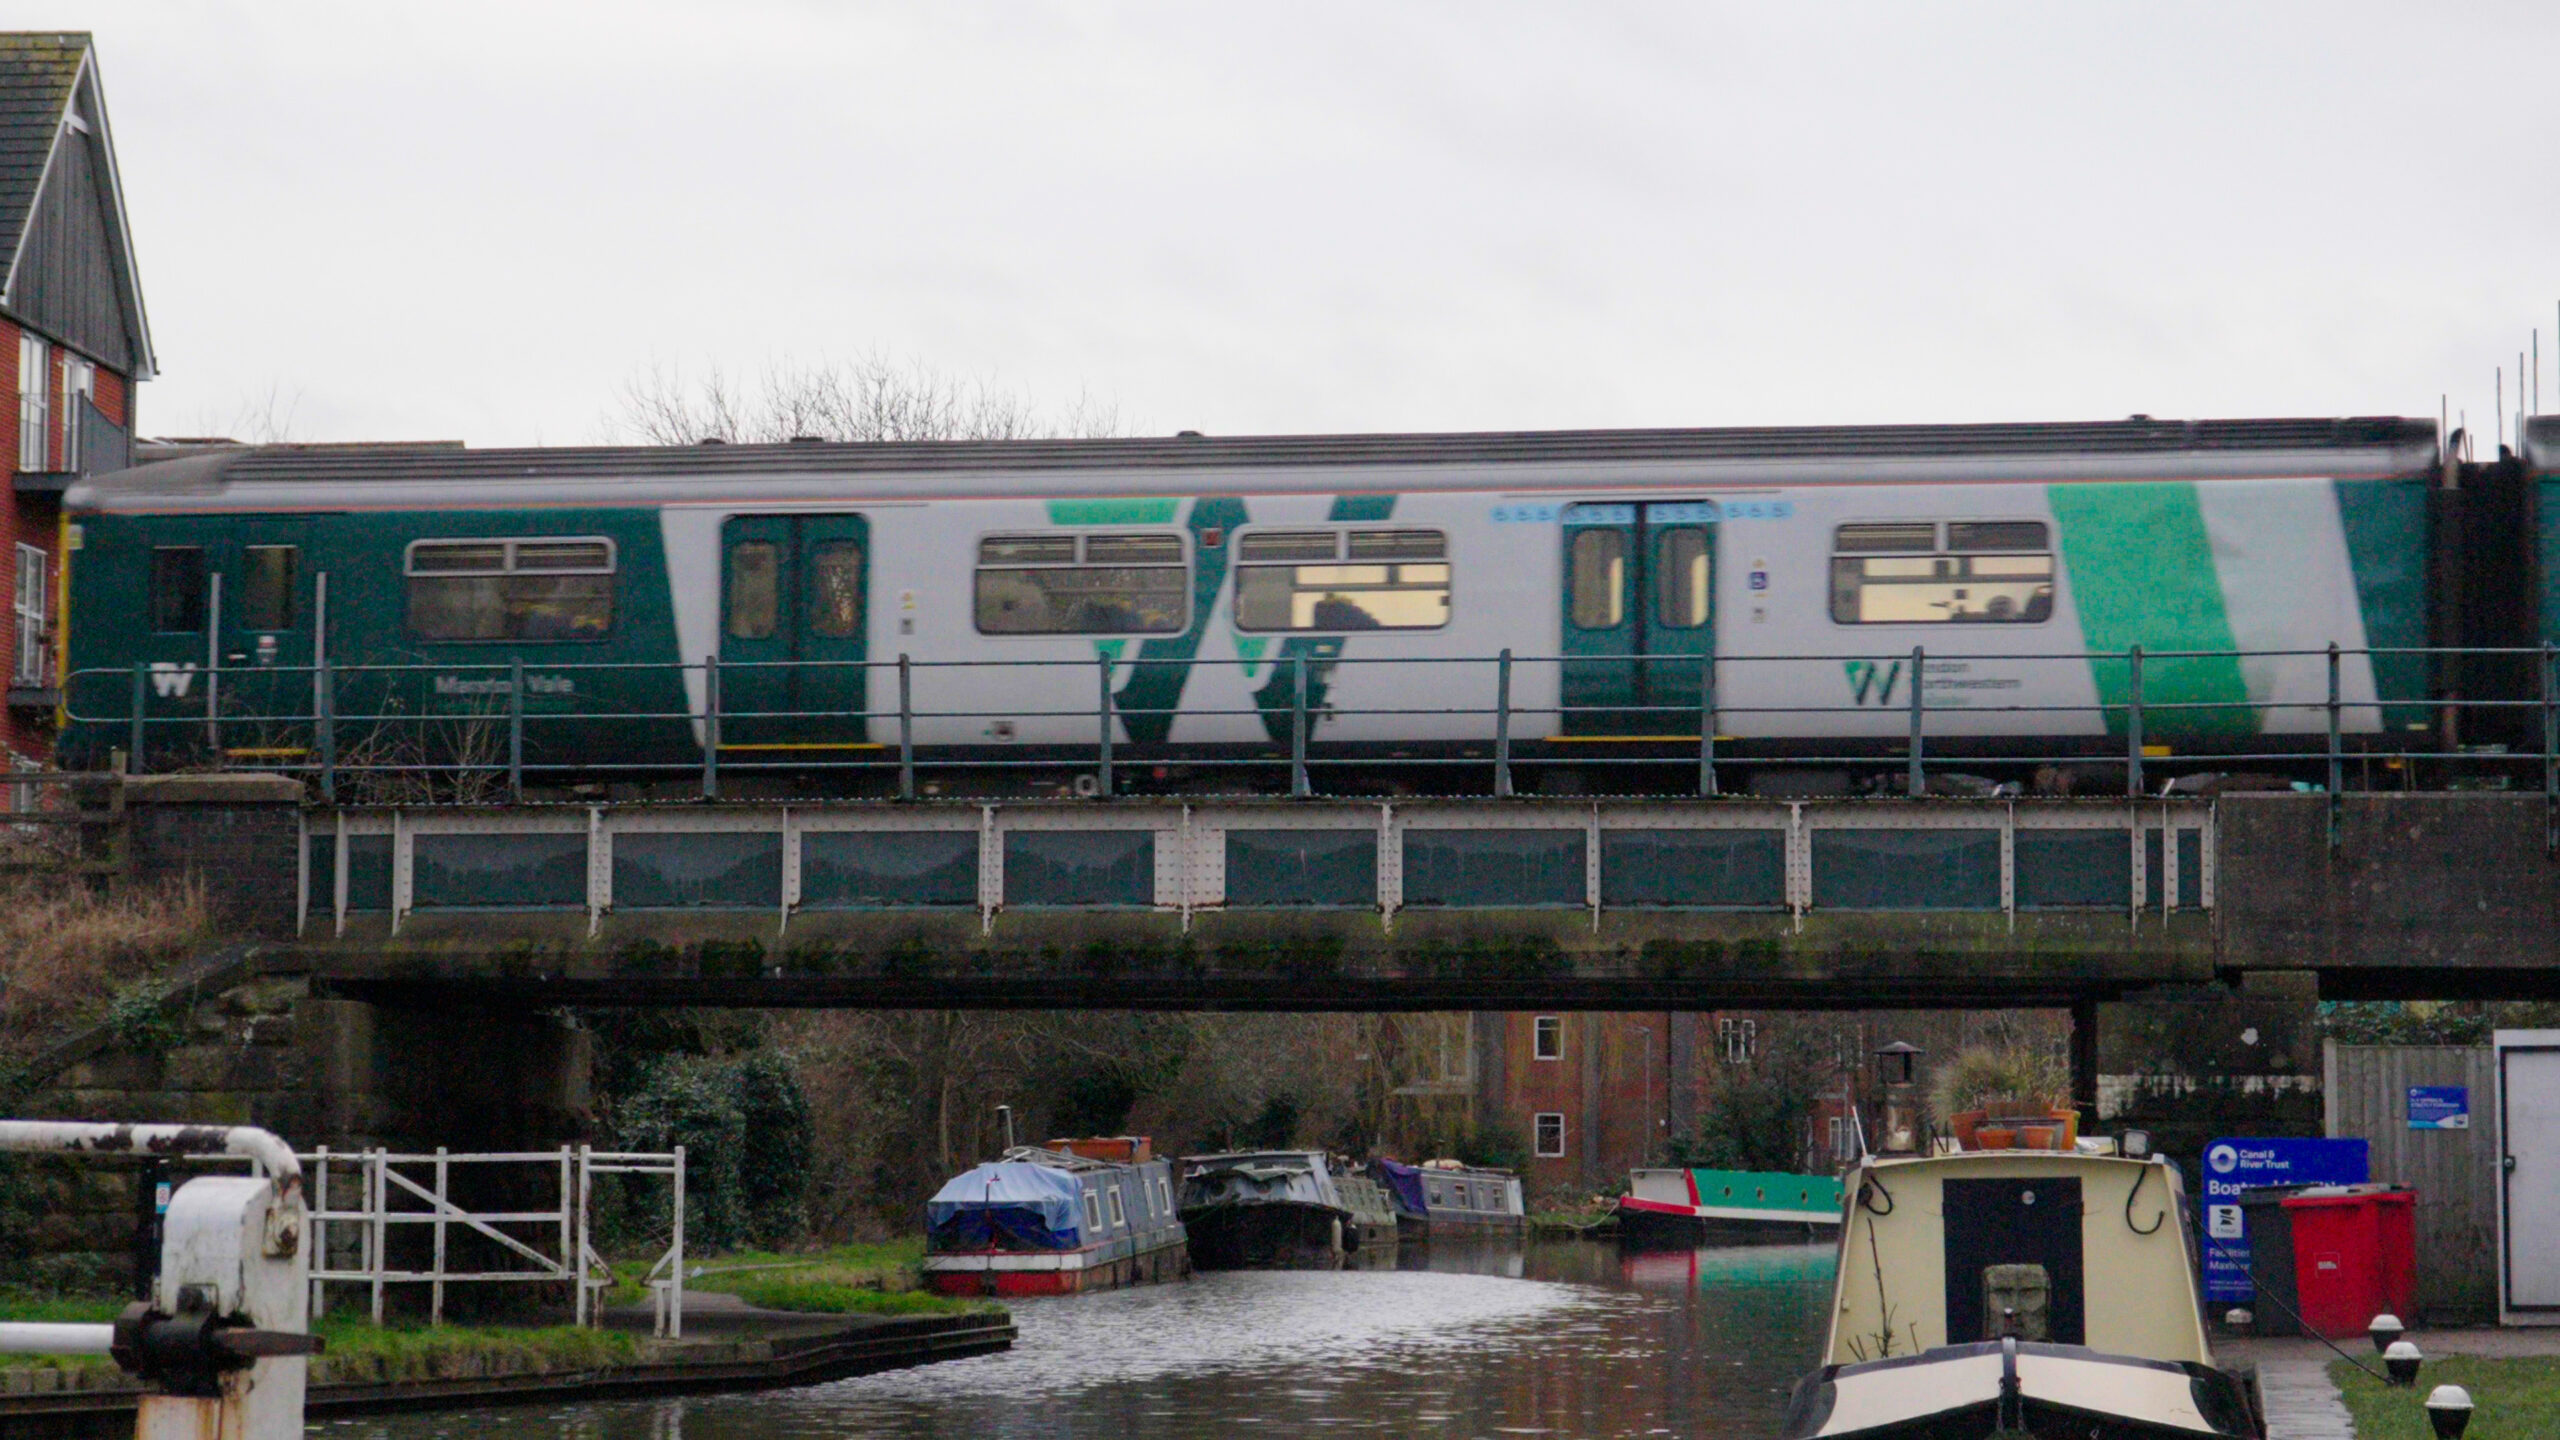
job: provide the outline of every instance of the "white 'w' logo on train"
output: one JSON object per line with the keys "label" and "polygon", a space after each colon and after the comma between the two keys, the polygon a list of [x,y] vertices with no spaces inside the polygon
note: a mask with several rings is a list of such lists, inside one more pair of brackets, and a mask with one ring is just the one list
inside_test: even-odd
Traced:
{"label": "white 'w' logo on train", "polygon": [[1876,662],[1867,660],[1851,660],[1843,663],[1854,704],[1888,706],[1894,702],[1894,693],[1904,662],[1898,660],[1881,666]]}
{"label": "white 'w' logo on train", "polygon": [[154,662],[150,667],[152,684],[155,694],[163,698],[184,698],[188,696],[198,666],[192,662]]}

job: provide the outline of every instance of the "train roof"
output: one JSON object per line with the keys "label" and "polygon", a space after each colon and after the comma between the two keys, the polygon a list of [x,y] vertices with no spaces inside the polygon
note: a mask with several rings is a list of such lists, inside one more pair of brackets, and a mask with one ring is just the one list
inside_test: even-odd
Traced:
{"label": "train roof", "polygon": [[1745,488],[1787,485],[2385,476],[2426,474],[2438,463],[2435,421],[2393,417],[2175,421],[2138,417],[2114,422],[1973,425],[1629,430],[1047,440],[474,449],[443,445],[280,445],[210,449],[80,481],[65,496],[72,510],[115,513],[436,508],[458,506],[825,502],[1235,493],[1619,489],[1663,485]]}

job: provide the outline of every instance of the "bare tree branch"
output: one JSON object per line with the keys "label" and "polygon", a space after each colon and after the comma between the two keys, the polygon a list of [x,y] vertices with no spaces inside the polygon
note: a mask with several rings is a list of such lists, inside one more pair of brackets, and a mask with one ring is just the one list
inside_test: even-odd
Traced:
{"label": "bare tree branch", "polygon": [[799,438],[861,442],[1111,437],[1125,432],[1117,405],[1084,392],[1054,416],[1018,392],[985,379],[959,377],[916,361],[899,363],[876,352],[850,361],[777,359],[767,361],[752,391],[738,386],[716,365],[691,380],[679,369],[655,364],[623,381],[605,428],[615,440],[652,444],[777,443]]}

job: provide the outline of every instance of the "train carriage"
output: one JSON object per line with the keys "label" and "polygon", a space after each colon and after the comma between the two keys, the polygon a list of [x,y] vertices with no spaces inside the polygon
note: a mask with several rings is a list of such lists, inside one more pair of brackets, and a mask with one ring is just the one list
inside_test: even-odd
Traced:
{"label": "train carriage", "polygon": [[223,751],[233,762],[312,765],[325,739],[339,765],[462,757],[497,766],[518,734],[525,764],[547,775],[667,775],[702,764],[875,788],[903,737],[924,757],[999,762],[1088,757],[1107,723],[1121,760],[1170,766],[1282,756],[1301,722],[1313,754],[1422,761],[1484,755],[1497,730],[1546,766],[1694,752],[1709,720],[1728,758],[1886,755],[1908,739],[1916,686],[1933,752],[2121,755],[2137,686],[2145,743],[2183,755],[2316,749],[2335,712],[2343,734],[2382,747],[2434,726],[2440,682],[2414,653],[2441,633],[2431,494],[2444,475],[2433,422],[2383,419],[1824,429],[533,450],[279,445],[202,453],[87,480],[73,488],[65,756],[84,764],[141,741],[153,767]]}

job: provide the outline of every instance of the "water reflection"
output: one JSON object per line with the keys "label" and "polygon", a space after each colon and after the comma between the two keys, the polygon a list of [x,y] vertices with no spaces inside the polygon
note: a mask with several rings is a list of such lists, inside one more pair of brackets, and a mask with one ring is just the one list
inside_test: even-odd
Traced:
{"label": "water reflection", "polygon": [[490,1435],[517,1440],[747,1440],[752,1437],[1092,1437],[1096,1440],[1178,1440],[1289,1430],[1440,1436],[1547,1435],[1570,1437],[1757,1435],[1773,1430],[1788,1386],[1813,1361],[1833,1264],[1828,1247],[1774,1246],[1640,1253],[1584,1243],[1442,1242],[1400,1254],[1396,1270],[1211,1273],[1181,1284],[1017,1303],[1020,1338],[1013,1352],[815,1387],[745,1396],[369,1418],[315,1424],[312,1433],[338,1440],[397,1440]]}

